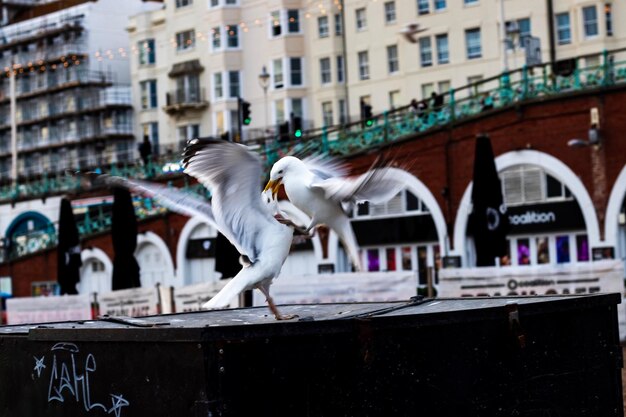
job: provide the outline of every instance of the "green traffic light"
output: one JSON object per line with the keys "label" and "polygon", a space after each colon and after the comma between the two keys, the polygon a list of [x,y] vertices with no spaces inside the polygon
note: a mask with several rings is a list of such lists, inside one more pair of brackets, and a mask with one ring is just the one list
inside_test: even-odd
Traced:
{"label": "green traffic light", "polygon": [[296,138],[300,138],[302,135],[302,131],[298,129],[298,130],[295,131],[294,135]]}
{"label": "green traffic light", "polygon": [[246,118],[243,120],[243,124],[245,125],[249,125],[251,122],[251,118]]}
{"label": "green traffic light", "polygon": [[373,120],[367,120],[366,123],[367,126],[372,126],[373,124]]}

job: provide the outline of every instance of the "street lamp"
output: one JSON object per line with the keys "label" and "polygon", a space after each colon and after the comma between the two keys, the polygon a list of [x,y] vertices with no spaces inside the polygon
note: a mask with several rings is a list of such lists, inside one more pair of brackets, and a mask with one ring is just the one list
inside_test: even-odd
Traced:
{"label": "street lamp", "polygon": [[264,92],[264,102],[265,130],[267,134],[268,118],[268,111],[267,92],[269,84],[270,75],[267,71],[266,66],[262,66],[262,71],[259,75],[259,83],[262,88]]}

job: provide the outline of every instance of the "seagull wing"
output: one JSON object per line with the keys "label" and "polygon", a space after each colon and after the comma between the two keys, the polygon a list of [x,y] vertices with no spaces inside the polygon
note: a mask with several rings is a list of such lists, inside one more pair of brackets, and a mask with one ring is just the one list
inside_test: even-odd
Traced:
{"label": "seagull wing", "polygon": [[196,178],[212,192],[212,204],[214,216],[218,225],[218,229],[225,236],[244,254],[249,258],[251,262],[255,262],[260,250],[257,240],[257,232],[267,224],[277,224],[261,197],[261,163],[260,158],[245,146],[217,139],[195,139],[190,141],[185,149],[183,162],[184,172]]}
{"label": "seagull wing", "polygon": [[217,225],[211,204],[196,195],[179,189],[166,186],[161,184],[102,174],[97,177],[96,181],[100,182],[108,186],[114,186],[126,188],[135,193],[143,196],[153,198],[166,208],[170,210],[186,216],[199,216],[217,229]]}
{"label": "seagull wing", "polygon": [[310,171],[314,173],[316,177],[323,180],[335,177],[347,177],[348,169],[346,165],[332,158],[322,155],[313,156],[307,157],[301,160]]}
{"label": "seagull wing", "polygon": [[357,177],[353,178],[340,178],[336,177],[314,182],[311,186],[312,189],[319,189],[323,191],[326,198],[334,201],[341,202],[369,201],[375,204],[381,203],[390,199],[400,192],[405,186],[402,180],[395,170],[386,167],[372,169]]}

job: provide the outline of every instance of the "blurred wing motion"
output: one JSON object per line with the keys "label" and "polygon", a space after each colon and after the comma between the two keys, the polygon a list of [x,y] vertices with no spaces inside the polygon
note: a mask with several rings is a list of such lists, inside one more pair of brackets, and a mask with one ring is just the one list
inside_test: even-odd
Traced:
{"label": "blurred wing motion", "polygon": [[344,206],[349,206],[358,201],[384,202],[395,196],[404,186],[401,176],[395,170],[388,167],[377,167],[381,164],[377,161],[373,167],[365,173],[355,178],[345,177],[346,167],[333,161],[328,162],[319,157],[302,160],[292,156],[287,156],[276,162],[272,168],[266,190],[271,190],[274,196],[278,190],[280,183],[284,185],[285,191],[291,203],[311,218],[308,230],[320,224],[325,224],[337,233],[356,269],[362,270],[357,241],[349,219],[344,210]]}
{"label": "blurred wing motion", "polygon": [[97,177],[97,181],[108,186],[116,186],[126,188],[135,193],[147,197],[152,198],[166,208],[172,211],[189,217],[198,216],[202,218],[212,226],[217,228],[217,224],[213,214],[213,210],[210,203],[196,195],[182,190],[157,183],[153,183],[140,180],[131,179],[103,174]]}
{"label": "blurred wing motion", "polygon": [[243,146],[225,141],[213,139],[195,139],[189,142],[184,152],[184,164],[185,172],[195,177],[212,191],[212,202],[208,203],[195,195],[163,185],[101,174],[95,179],[111,186],[125,187],[136,193],[153,198],[172,211],[191,216],[200,216],[222,233],[237,249],[247,261],[242,269],[219,293],[203,306],[210,309],[227,307],[232,299],[246,289],[256,288],[263,292],[277,320],[293,318],[279,313],[269,294],[269,288],[273,279],[278,275],[289,252],[293,235],[293,229],[277,222],[262,197],[260,188],[261,172],[261,163],[258,157]]}
{"label": "blurred wing motion", "polygon": [[273,313],[277,319],[292,319],[279,313],[269,294],[269,288],[273,279],[278,275],[289,252],[293,235],[293,229],[279,223],[273,216],[262,196],[260,188],[261,172],[261,162],[258,156],[250,151],[245,146],[221,140],[211,139],[195,139],[189,142],[184,152],[184,172],[195,177],[212,191],[212,207],[217,229],[250,261],[217,295],[204,305],[205,308],[221,308],[227,305],[233,297],[248,288],[256,288],[263,292]]}

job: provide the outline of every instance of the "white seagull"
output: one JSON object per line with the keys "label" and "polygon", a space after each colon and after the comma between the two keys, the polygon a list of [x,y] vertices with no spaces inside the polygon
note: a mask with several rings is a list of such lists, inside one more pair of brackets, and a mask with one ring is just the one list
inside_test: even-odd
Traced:
{"label": "white seagull", "polygon": [[347,205],[351,207],[357,202],[368,201],[377,204],[390,200],[406,186],[390,167],[372,168],[362,175],[355,177],[347,177],[345,167],[331,160],[323,160],[321,156],[302,160],[292,156],[285,156],[274,164],[270,173],[270,178],[264,191],[271,190],[274,197],[282,183],[287,196],[293,205],[312,218],[306,232],[318,225],[325,224],[337,233],[357,271],[363,271],[358,250],[358,245],[349,218],[342,208]]}
{"label": "white seagull", "polygon": [[297,317],[280,314],[269,293],[269,289],[273,279],[278,276],[291,247],[294,229],[283,223],[291,223],[284,219],[276,220],[261,191],[262,166],[259,157],[242,145],[215,139],[195,139],[187,143],[184,153],[184,172],[194,177],[211,191],[213,200],[209,203],[191,194],[164,185],[104,175],[97,177],[109,185],[126,187],[137,193],[152,197],[171,210],[190,216],[199,216],[215,227],[235,246],[242,256],[243,268],[224,288],[202,307],[208,309],[218,309],[227,307],[232,299],[246,289],[258,288],[265,296],[270,309],[277,320],[287,320]]}

